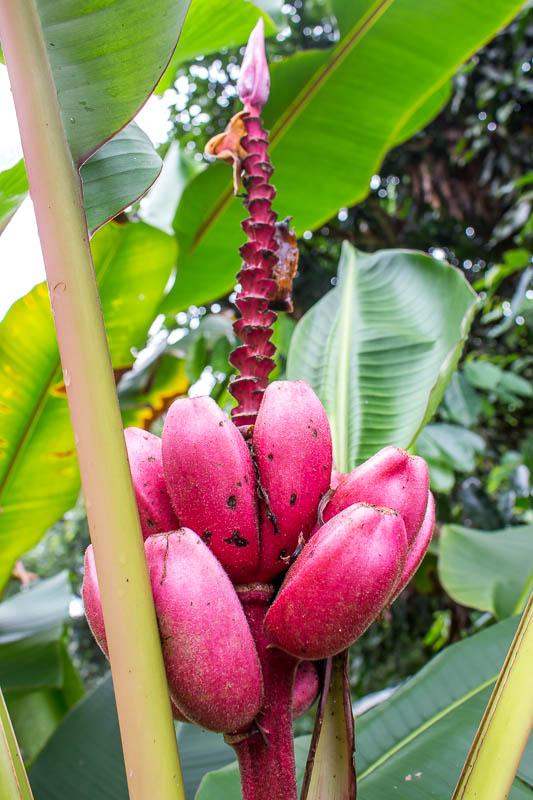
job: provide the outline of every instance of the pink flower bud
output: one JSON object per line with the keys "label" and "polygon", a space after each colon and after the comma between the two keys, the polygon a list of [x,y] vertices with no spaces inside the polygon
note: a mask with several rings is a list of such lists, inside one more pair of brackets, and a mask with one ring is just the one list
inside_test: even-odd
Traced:
{"label": "pink flower bud", "polygon": [[163,432],[163,466],[168,493],[180,525],[193,529],[210,548],[235,582],[245,583],[253,580],[259,563],[259,542],[257,520],[255,475],[251,457],[247,445],[236,427],[221,410],[212,398],[176,399],[168,412]]}
{"label": "pink flower bud", "polygon": [[223,732],[236,731],[250,724],[260,709],[262,697],[262,674],[256,649],[244,612],[231,582],[218,561],[197,535],[183,528],[176,532],[149,537],[144,544],[161,639],[164,659],[172,700],[189,719],[208,729]]}
{"label": "pink flower bud", "polygon": [[259,495],[263,497],[261,523],[261,565],[257,580],[268,581],[286,567],[288,559],[296,549],[300,535],[307,537],[316,521],[319,502],[329,486],[332,463],[331,433],[325,410],[313,390],[304,382],[279,381],[269,385],[262,400],[253,432],[252,443],[260,484]]}
{"label": "pink flower bud", "polygon": [[263,19],[260,17],[250,36],[246,48],[237,85],[238,94],[245,107],[245,110],[255,116],[259,115],[262,108],[268,100],[270,85],[270,80],[265,48]]}
{"label": "pink flower bud", "polygon": [[278,594],[266,615],[265,628],[272,644],[300,659],[323,659],[344,650],[364,632],[386,605],[403,569],[408,548],[404,524],[400,515],[391,510],[359,504],[347,508],[325,524],[305,546],[301,554],[290,569]]}
{"label": "pink flower bud", "polygon": [[386,447],[341,479],[332,498],[324,510],[324,521],[329,520],[341,511],[354,503],[366,503],[393,509],[399,513],[404,521],[409,545],[413,542],[422,523],[428,502],[429,482],[428,468],[424,460],[417,456],[411,456],[406,451],[393,447]]}
{"label": "pink flower bud", "polygon": [[317,670],[313,662],[308,661],[304,661],[299,664],[297,669],[294,683],[292,701],[292,711],[294,719],[298,718],[311,708],[317,697],[320,689],[320,684]]}
{"label": "pink flower bud", "polygon": [[175,530],[179,527],[168,496],[163,473],[162,458],[162,446],[161,439],[146,431],[131,427],[124,431],[132,478],[144,540],[150,535]]}

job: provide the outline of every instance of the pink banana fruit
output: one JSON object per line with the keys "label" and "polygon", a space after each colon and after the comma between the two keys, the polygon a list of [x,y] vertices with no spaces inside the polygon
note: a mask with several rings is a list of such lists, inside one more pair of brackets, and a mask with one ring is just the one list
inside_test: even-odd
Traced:
{"label": "pink banana fruit", "polygon": [[409,544],[413,542],[424,518],[428,502],[429,484],[429,476],[426,463],[421,457],[409,455],[406,451],[393,447],[386,447],[351,472],[341,478],[331,499],[324,510],[324,522],[329,520],[347,507],[355,503],[364,503],[391,508],[398,512],[404,521]]}
{"label": "pink banana fruit", "polygon": [[373,507],[365,504],[359,504],[348,507],[323,526],[304,547],[300,555],[287,574],[281,588],[265,617],[265,630],[272,644],[292,655],[303,660],[323,659],[344,650],[364,632],[386,605],[402,574],[408,549],[405,527],[401,516],[391,509]]}
{"label": "pink banana fruit", "polygon": [[150,535],[178,529],[179,526],[168,496],[163,473],[162,456],[162,446],[160,438],[146,431],[136,428],[127,428],[124,433],[138,510],[144,540]]}
{"label": "pink banana fruit", "polygon": [[190,720],[207,729],[222,732],[236,731],[249,726],[260,709],[262,698],[262,675],[256,648],[240,602],[228,576],[209,548],[190,530],[183,528],[176,532],[148,537],[145,543],[145,551],[161,638],[166,671],[172,700]]}
{"label": "pink banana fruit", "polygon": [[259,542],[257,520],[255,475],[251,457],[245,441],[237,428],[210,397],[177,399],[169,409],[163,432],[162,454],[167,490],[180,525],[194,530],[211,549],[234,582],[245,583],[254,579],[259,563]]}
{"label": "pink banana fruit", "polygon": [[313,390],[304,382],[281,381],[270,384],[265,392],[253,431],[252,444],[259,482],[261,538],[261,561],[257,581],[268,581],[285,568],[288,560],[296,548],[300,536],[308,537],[316,521],[318,504],[329,487],[332,464],[332,449],[330,429],[325,410]]}
{"label": "pink banana fruit", "polygon": [[[109,655],[106,636],[100,595],[94,558],[93,545],[89,545],[85,553],[84,566],[84,575],[82,587],[82,596],[86,618],[93,635],[105,656],[109,659]],[[176,721],[190,721],[171,698],[172,715]]]}
{"label": "pink banana fruit", "polygon": [[428,496],[428,502],[424,519],[418,533],[409,550],[398,585],[395,589],[392,601],[400,594],[410,581],[418,569],[427,551],[433,533],[435,522],[435,502],[431,491]]}

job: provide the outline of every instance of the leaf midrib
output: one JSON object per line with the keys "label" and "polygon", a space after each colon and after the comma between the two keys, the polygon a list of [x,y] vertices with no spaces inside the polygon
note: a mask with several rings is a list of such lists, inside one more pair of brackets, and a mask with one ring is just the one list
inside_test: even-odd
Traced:
{"label": "leaf midrib", "polygon": [[449,705],[442,709],[416,728],[409,734],[400,740],[399,742],[384,753],[365,770],[359,776],[359,782],[367,777],[378,768],[428,729],[455,710],[463,705],[469,700],[482,692],[494,684],[499,675],[495,674],[484,682],[460,697]]}
{"label": "leaf midrib", "polygon": [[[347,35],[341,39],[337,47],[333,49],[331,58],[316,72],[312,74],[312,79],[305,84],[303,88],[290,105],[286,112],[279,118],[273,126],[270,138],[270,145],[271,149],[283,136],[300,114],[310,100],[318,91],[329,77],[345,59],[351,50],[373,26],[387,9],[396,0],[377,0],[374,4],[360,20],[355,24]],[[200,244],[212,225],[233,199],[233,188],[230,184],[204,222],[198,229],[192,241],[192,250]]]}

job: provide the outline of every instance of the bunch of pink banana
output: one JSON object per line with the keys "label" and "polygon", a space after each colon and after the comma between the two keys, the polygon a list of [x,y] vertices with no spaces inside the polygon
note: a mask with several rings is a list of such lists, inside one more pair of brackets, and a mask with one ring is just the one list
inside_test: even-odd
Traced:
{"label": "bunch of pink banana", "polygon": [[[243,225],[248,240],[240,250],[243,260],[236,303],[241,316],[233,325],[242,343],[230,356],[238,374],[229,387],[237,402],[230,420],[211,398],[177,399],[167,414],[162,439],[137,429],[126,430],[126,439],[174,716],[223,733],[238,753],[244,800],[295,800],[296,790],[292,730],[293,717],[309,708],[319,691],[318,673],[313,663],[340,653],[356,640],[403,589],[421,563],[434,526],[434,509],[425,462],[393,447],[386,448],[346,476],[333,471],[331,434],[325,411],[312,389],[303,382],[268,382],[275,350],[271,337],[276,315],[270,306],[277,287],[277,268],[283,259],[283,238],[271,205],[275,194],[266,132],[259,115],[268,96],[269,80],[261,20],[250,37],[237,87],[245,109],[233,117],[226,131],[210,141],[208,152],[233,163],[236,188],[243,182],[248,216]],[[87,617],[97,640],[106,653],[106,637],[91,547],[87,552],[83,593]]]}
{"label": "bunch of pink banana", "polygon": [[[330,489],[332,470],[331,435],[325,411],[311,388],[302,382],[275,382],[266,389],[249,443],[211,398],[179,399],[169,409],[161,439],[143,430],[127,429],[126,439],[171,695],[177,714],[213,730],[235,732],[250,726],[260,711],[264,697],[261,665],[254,636],[238,596],[263,585],[267,607],[262,637],[285,653],[304,661],[323,659],[348,647],[395,598],[418,567],[431,537],[434,513],[425,462],[398,449],[388,447],[348,475],[335,477],[336,489]],[[87,616],[97,640],[106,650],[104,629],[92,551],[88,548],[83,592]],[[310,699],[301,700],[302,686],[296,684],[297,706],[304,709]],[[289,569],[277,593],[270,583]],[[309,699],[316,695],[316,673]]]}

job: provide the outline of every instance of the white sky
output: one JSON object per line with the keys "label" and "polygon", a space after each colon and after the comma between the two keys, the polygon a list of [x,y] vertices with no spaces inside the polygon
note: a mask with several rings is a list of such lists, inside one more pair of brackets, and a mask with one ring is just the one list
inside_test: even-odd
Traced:
{"label": "white sky", "polygon": [[[44,268],[31,199],[27,198],[11,220],[0,237],[0,319],[2,319],[13,302],[25,294],[45,278]],[[18,161],[22,156],[22,152],[15,112],[5,65],[0,65],[0,171],[7,169]],[[168,109],[164,99],[152,96],[135,120],[156,145],[166,140],[168,129]]]}

